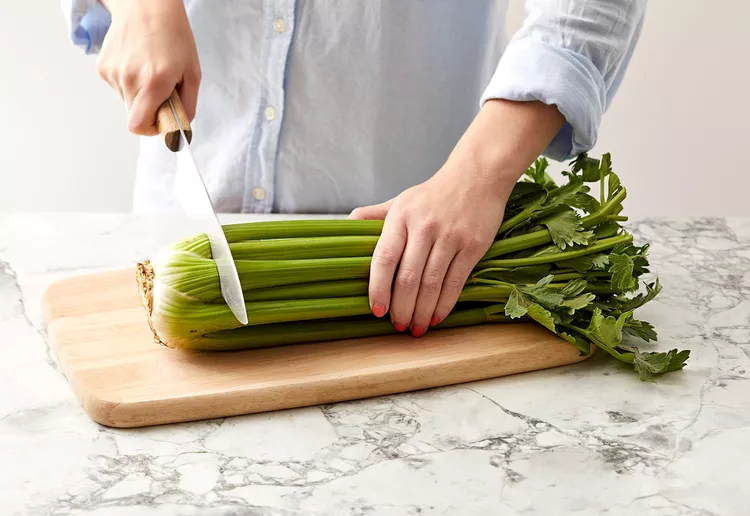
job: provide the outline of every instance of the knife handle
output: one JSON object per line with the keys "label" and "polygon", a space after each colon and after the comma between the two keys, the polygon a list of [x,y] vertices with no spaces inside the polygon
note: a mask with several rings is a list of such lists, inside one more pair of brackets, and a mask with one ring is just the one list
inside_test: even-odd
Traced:
{"label": "knife handle", "polygon": [[[175,152],[179,149],[180,133],[178,125],[168,101],[165,101],[158,109],[156,115],[156,128],[163,137],[166,145],[169,150]],[[189,144],[192,138],[192,130],[187,116],[176,89],[171,92],[170,97],[173,103]]]}

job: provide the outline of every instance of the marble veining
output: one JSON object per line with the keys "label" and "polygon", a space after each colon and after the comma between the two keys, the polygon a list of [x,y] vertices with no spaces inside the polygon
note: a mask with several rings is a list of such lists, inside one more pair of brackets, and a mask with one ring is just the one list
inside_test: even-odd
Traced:
{"label": "marble veining", "polygon": [[[750,285],[750,219],[639,220],[629,224],[639,242],[650,241],[652,270],[664,283],[664,292],[638,316],[655,324],[660,336],[658,348],[679,347],[693,350],[686,370],[644,385],[626,368],[602,356],[563,368],[419,392],[294,410],[134,430],[107,429],[92,422],[79,406],[47,346],[40,311],[40,295],[51,281],[70,275],[124,266],[151,254],[160,244],[191,232],[187,221],[122,215],[9,215],[0,217],[0,401],[0,514],[11,516],[104,515],[108,516],[371,515],[745,515],[750,501]],[[251,218],[232,215],[227,221]]]}

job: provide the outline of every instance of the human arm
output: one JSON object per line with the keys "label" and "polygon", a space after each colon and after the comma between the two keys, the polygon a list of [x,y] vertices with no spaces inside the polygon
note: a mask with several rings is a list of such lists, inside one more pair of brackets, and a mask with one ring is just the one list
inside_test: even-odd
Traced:
{"label": "human arm", "polygon": [[64,10],[67,4],[71,7],[70,27],[73,40],[88,53],[97,53],[97,73],[121,96],[128,110],[128,129],[135,134],[156,135],[155,119],[157,110],[176,86],[190,121],[194,117],[201,74],[194,40],[182,0],[160,0],[156,2],[148,0],[64,0]]}
{"label": "human arm", "polygon": [[486,102],[443,166],[430,180],[407,190],[397,197],[383,204],[357,209],[350,216],[356,219],[385,219],[384,228],[373,255],[370,277],[369,295],[373,313],[381,317],[389,310],[396,330],[403,331],[409,326],[414,336],[420,336],[450,313],[470,272],[491,244],[501,222],[508,197],[516,182],[559,130],[565,120],[555,107],[538,102],[514,102],[503,100]]}
{"label": "human arm", "polygon": [[556,159],[567,159],[593,148],[602,116],[619,85],[640,31],[646,2],[640,0],[527,0],[527,21],[508,47],[482,99],[482,109],[445,164],[433,177],[383,204],[354,210],[351,218],[385,218],[385,224],[373,258],[370,280],[370,302],[374,314],[382,317],[387,311],[398,330],[410,328],[417,337],[445,317],[453,307],[469,274],[491,243],[501,222],[506,202],[514,184],[538,155],[543,154]]}

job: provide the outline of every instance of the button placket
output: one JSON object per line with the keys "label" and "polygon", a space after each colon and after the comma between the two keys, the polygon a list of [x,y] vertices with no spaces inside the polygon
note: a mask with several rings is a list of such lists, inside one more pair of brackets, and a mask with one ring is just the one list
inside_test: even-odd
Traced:
{"label": "button placket", "polygon": [[293,31],[295,4],[294,0],[283,2],[264,0],[264,48],[262,52],[262,62],[266,79],[261,87],[261,102],[259,106],[260,134],[255,155],[259,165],[255,169],[257,175],[252,180],[255,184],[249,193],[251,196],[248,204],[254,212],[270,212],[272,208],[276,171],[276,159],[279,148],[281,123],[284,105],[284,86],[286,67]]}

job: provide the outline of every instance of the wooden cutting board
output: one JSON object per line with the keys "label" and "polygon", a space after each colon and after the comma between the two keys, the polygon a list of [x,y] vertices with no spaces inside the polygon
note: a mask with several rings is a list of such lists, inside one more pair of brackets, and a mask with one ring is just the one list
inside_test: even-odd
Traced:
{"label": "wooden cutting board", "polygon": [[43,305],[49,339],[58,361],[86,412],[97,422],[111,427],[137,427],[268,411],[377,396],[479,380],[575,363],[584,360],[572,346],[536,324],[492,324],[434,331],[419,340],[405,334],[243,351],[204,353],[175,350],[155,345],[137,294],[134,269],[129,269],[69,278],[51,285],[44,294]]}

